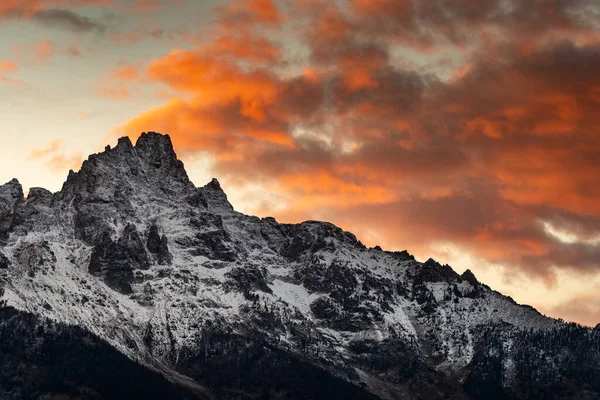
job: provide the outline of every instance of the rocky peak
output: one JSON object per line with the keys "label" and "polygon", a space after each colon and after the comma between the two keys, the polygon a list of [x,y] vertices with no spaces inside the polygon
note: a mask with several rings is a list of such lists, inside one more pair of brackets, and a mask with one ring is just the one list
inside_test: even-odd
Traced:
{"label": "rocky peak", "polygon": [[38,204],[42,204],[48,206],[51,204],[53,195],[51,192],[46,189],[37,187],[31,187],[27,196],[27,201]]}
{"label": "rocky peak", "polygon": [[24,196],[22,187],[18,180],[14,179],[4,185],[0,185],[0,240],[6,239],[8,232],[13,221],[14,213],[16,206],[24,201]]}
{"label": "rocky peak", "polygon": [[22,186],[17,179],[12,179],[12,180],[3,185],[0,185],[0,212],[13,207],[17,203],[24,200],[24,195]]}
{"label": "rocky peak", "polygon": [[134,193],[153,192],[157,190],[168,195],[177,195],[193,187],[187,175],[182,162],[178,159],[169,136],[151,132],[141,134],[134,147],[129,137],[120,137],[115,147],[106,146],[105,151],[101,153],[91,155],[83,164],[79,172],[70,171],[69,175],[61,191],[61,198],[70,199],[78,195],[84,198],[90,197],[97,200],[99,198],[103,201],[111,201],[110,197],[123,192]]}
{"label": "rocky peak", "polygon": [[217,212],[226,212],[233,211],[233,207],[229,202],[226,194],[223,190],[219,182],[215,177],[210,182],[198,190],[197,195],[201,196],[206,204],[207,208]]}
{"label": "rocky peak", "polygon": [[221,186],[217,178],[212,178],[211,182],[210,182],[206,185],[205,186],[206,188],[219,191],[223,191],[222,190]]}
{"label": "rocky peak", "polygon": [[479,283],[477,279],[473,273],[470,269],[466,269],[461,276],[462,279],[468,282],[474,287],[478,287],[479,285]]}
{"label": "rocky peak", "polygon": [[400,261],[414,261],[415,257],[406,250],[401,250],[403,251],[387,251],[386,253],[391,255],[396,259]]}
{"label": "rocky peak", "polygon": [[169,135],[164,135],[154,132],[142,133],[138,139],[135,146],[135,151],[140,158],[145,161],[145,164],[151,167],[147,172],[157,178],[161,179],[166,177],[170,177],[185,185],[189,183],[189,179],[182,163],[177,157],[175,152]]}
{"label": "rocky peak", "polygon": [[459,275],[448,265],[442,265],[432,258],[429,258],[426,262],[422,264],[418,271],[417,278],[418,276],[419,281],[426,282],[444,282],[453,283],[459,281]]}
{"label": "rocky peak", "polygon": [[164,135],[156,132],[143,132],[138,138],[134,147],[140,152],[150,158],[176,161],[177,157],[175,152],[169,134]]}

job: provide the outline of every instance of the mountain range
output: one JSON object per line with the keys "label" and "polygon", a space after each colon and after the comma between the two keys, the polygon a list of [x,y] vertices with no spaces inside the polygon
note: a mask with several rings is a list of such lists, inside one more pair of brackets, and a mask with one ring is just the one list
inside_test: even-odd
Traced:
{"label": "mountain range", "polygon": [[521,305],[479,281],[469,269],[461,274],[431,259],[420,263],[407,251],[389,251],[364,246],[353,234],[326,222],[281,223],[270,217],[260,218],[236,212],[216,179],[198,188],[190,180],[167,134],[143,133],[134,145],[128,137],[120,138],[116,146],[86,159],[78,172],[70,172],[60,192],[53,193],[41,188],[31,188],[26,198],[17,179],[0,186],[0,399],[521,399],[600,399],[600,326],[594,329],[545,317],[530,306]]}

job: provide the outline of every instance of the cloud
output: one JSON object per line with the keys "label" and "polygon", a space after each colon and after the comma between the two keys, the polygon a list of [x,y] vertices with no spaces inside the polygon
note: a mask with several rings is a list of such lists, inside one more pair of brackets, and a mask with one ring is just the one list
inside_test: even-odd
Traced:
{"label": "cloud", "polygon": [[38,42],[36,41],[28,43],[24,45],[15,45],[10,48],[18,64],[29,66],[38,66],[43,65],[51,61],[55,53],[55,47],[53,42],[48,39]]}
{"label": "cloud", "polygon": [[0,59],[0,85],[7,86],[27,87],[27,85],[24,81],[6,76],[6,74],[14,73],[19,70],[19,65],[15,62],[11,60],[7,59]]}
{"label": "cloud", "polygon": [[118,66],[112,69],[96,80],[93,85],[95,94],[104,98],[119,101],[124,101],[130,99],[132,95],[141,93],[140,89],[140,84],[144,83],[147,78],[142,72],[143,68],[139,65],[132,65],[122,61]]}
{"label": "cloud", "polygon": [[122,1],[118,4],[120,9],[124,11],[144,14],[147,13],[159,11],[167,7],[179,6],[183,4],[186,0],[137,0],[133,1],[130,0],[126,1]]}
{"label": "cloud", "polygon": [[243,0],[238,2],[231,2],[226,6],[220,8],[220,22],[223,26],[232,27],[237,27],[246,25],[259,24],[263,26],[277,26],[283,21],[283,17],[280,11],[276,5],[272,0]]}
{"label": "cloud", "polygon": [[83,160],[81,154],[78,152],[74,152],[68,155],[63,149],[63,139],[59,138],[49,143],[45,146],[41,148],[32,150],[29,155],[29,158],[42,161],[47,167],[56,172],[62,172],[66,170],[74,169],[75,170],[79,168]]}
{"label": "cloud", "polygon": [[[145,14],[158,11],[168,7],[180,6],[186,0],[137,0],[133,1],[127,0],[3,0],[0,4],[0,24],[7,20],[30,21],[47,27],[66,30],[76,33],[87,33],[91,32],[102,33],[114,30],[106,17],[98,19],[83,15],[76,11],[77,8],[90,7],[111,9],[123,13]],[[132,36],[140,33],[125,34],[121,32],[113,31],[118,36]],[[152,37],[163,34],[156,29],[151,32]]]}
{"label": "cloud", "polygon": [[74,43],[67,47],[67,53],[72,56],[77,57],[81,57],[82,55],[81,51],[78,45]]}
{"label": "cloud", "polygon": [[268,39],[259,36],[255,37],[251,36],[238,37],[232,36],[221,36],[215,40],[213,44],[206,50],[212,53],[216,56],[227,57],[232,57],[237,60],[245,59],[254,62],[258,62],[275,63],[281,55],[279,47]]}
{"label": "cloud", "polygon": [[7,60],[3,59],[1,60],[0,61],[0,75],[16,71],[18,70],[18,65],[14,62],[10,60]]}
{"label": "cloud", "polygon": [[0,76],[0,84],[5,86],[22,87],[20,88],[28,87],[28,84],[24,81],[17,79],[7,77],[3,76]]}
{"label": "cloud", "polygon": [[166,30],[162,28],[160,24],[153,20],[149,19],[145,19],[136,25],[135,28],[128,32],[126,32],[119,30],[115,30],[110,33],[111,40],[116,44],[126,44],[135,43],[149,38],[157,40],[165,38],[169,35]]}
{"label": "cloud", "polygon": [[5,16],[11,17],[30,18],[37,12],[54,9],[69,9],[79,7],[86,7],[109,8],[116,9],[122,12],[147,13],[163,9],[164,7],[177,6],[183,4],[186,0],[82,0],[3,0],[0,4],[0,17]]}
{"label": "cloud", "polygon": [[585,325],[593,327],[599,324],[600,318],[600,307],[597,306],[600,304],[600,298],[592,294],[588,295],[580,295],[555,306],[545,307],[540,308],[547,314],[568,320],[575,320]]}
{"label": "cloud", "polygon": [[116,79],[122,81],[134,81],[140,79],[140,73],[137,68],[131,65],[125,64],[120,66],[112,72],[112,76]]}
{"label": "cloud", "polygon": [[104,86],[101,84],[95,84],[95,92],[98,96],[114,100],[121,101],[129,99],[131,96],[131,91],[127,88],[123,86],[117,85]]}
{"label": "cloud", "polygon": [[[282,4],[266,1],[244,1],[220,9],[215,31],[193,49],[175,50],[151,62],[142,73],[149,84],[165,86],[176,97],[135,117],[117,132],[137,136],[141,131],[156,130],[170,134],[181,155],[211,153],[213,173],[241,192],[249,182],[279,196],[276,208],[266,200],[250,211],[288,221],[316,218],[330,220],[376,244],[375,237],[388,247],[405,248],[425,259],[439,243],[450,243],[488,264],[503,265],[507,276],[521,276],[557,286],[557,271],[593,276],[600,274],[600,249],[594,240],[600,229],[600,165],[599,105],[600,101],[600,49],[597,29],[591,22],[593,2],[552,0],[544,2],[512,1],[451,2],[373,1],[325,2],[305,0]],[[272,37],[291,37],[291,43],[273,42]]]}
{"label": "cloud", "polygon": [[54,55],[54,44],[49,40],[45,40],[34,45],[34,51],[35,55],[34,62],[37,64],[44,64],[48,62]]}
{"label": "cloud", "polygon": [[71,10],[65,9],[49,9],[38,11],[31,17],[33,21],[37,22],[45,26],[55,28],[67,30],[77,33],[82,33],[95,32],[102,33],[108,28],[107,24],[79,14]]}
{"label": "cloud", "polygon": [[[112,0],[3,0],[0,4],[0,17],[16,18],[26,20],[34,17],[36,13],[50,11],[57,9],[64,12],[63,8],[67,9],[71,7],[93,6],[94,7],[114,7],[116,1]],[[50,14],[50,19],[58,20],[71,19],[79,19],[79,16],[65,15],[64,14],[54,15]],[[40,21],[45,21],[43,16]]]}

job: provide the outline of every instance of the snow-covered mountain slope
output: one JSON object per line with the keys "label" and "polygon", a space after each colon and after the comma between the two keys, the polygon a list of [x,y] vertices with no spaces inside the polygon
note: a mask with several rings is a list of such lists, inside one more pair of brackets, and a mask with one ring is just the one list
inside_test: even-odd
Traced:
{"label": "snow-covered mountain slope", "polygon": [[[355,386],[355,398],[368,395],[360,387],[381,398],[469,398],[462,385],[471,377],[482,327],[501,325],[506,335],[519,335],[523,332],[553,332],[563,325],[526,306],[522,306],[479,282],[469,270],[461,275],[431,259],[422,264],[407,253],[365,247],[355,236],[329,223],[310,221],[295,225],[278,223],[275,219],[249,216],[235,212],[216,179],[199,189],[190,182],[182,163],[177,158],[168,136],[144,132],[134,146],[128,138],[121,138],[115,148],[90,156],[77,173],[71,171],[61,191],[55,194],[33,187],[26,199],[16,179],[0,187],[0,296],[3,305],[85,329],[103,339],[128,357],[168,376],[218,388],[219,398],[254,398],[248,382],[221,383],[213,372],[219,370],[223,376],[241,366],[241,352],[259,352],[266,372],[279,368],[264,352],[311,365]],[[507,347],[503,365],[509,377],[512,353]],[[512,383],[505,379],[503,385],[508,389]],[[286,398],[295,398],[288,390]]]}

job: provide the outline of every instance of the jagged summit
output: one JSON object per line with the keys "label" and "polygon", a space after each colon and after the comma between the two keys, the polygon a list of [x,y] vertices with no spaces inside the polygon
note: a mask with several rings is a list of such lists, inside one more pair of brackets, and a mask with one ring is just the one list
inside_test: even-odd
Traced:
{"label": "jagged summit", "polygon": [[177,156],[169,136],[154,132],[144,133],[139,136],[134,147],[129,137],[120,137],[114,149],[107,145],[104,152],[91,155],[83,163],[79,172],[70,171],[67,180],[58,195],[61,199],[70,200],[76,197],[78,202],[81,198],[95,199],[99,201],[105,201],[107,196],[128,197],[151,196],[157,193],[165,194],[177,198],[183,198],[193,202],[193,197],[203,197],[195,200],[208,206],[209,198],[213,207],[228,210],[233,209],[216,178],[198,190],[189,179],[183,163]]}
{"label": "jagged summit", "polygon": [[12,204],[23,199],[24,195],[22,186],[19,181],[15,177],[12,180],[3,185],[0,185],[0,210],[3,206],[7,207]]}
{"label": "jagged summit", "polygon": [[[181,384],[195,388],[206,384],[213,398],[322,398],[407,399],[470,398],[487,386],[504,393],[531,384],[515,366],[534,332],[544,335],[543,344],[560,325],[529,307],[520,306],[478,281],[469,270],[460,275],[450,267],[430,259],[422,264],[406,251],[391,252],[364,246],[353,234],[327,222],[309,221],[299,224],[281,224],[273,218],[259,218],[235,212],[216,178],[201,188],[193,186],[167,135],[142,133],[134,145],[128,137],[121,138],[115,147],[89,157],[78,172],[71,171],[61,191],[54,195],[43,189],[31,189],[26,200],[16,179],[0,187],[0,305],[37,318],[58,321],[96,335],[123,354]],[[552,380],[567,379],[565,385],[572,388],[577,376],[591,376],[589,369],[571,376],[556,366]],[[600,365],[598,357],[576,365]],[[559,365],[557,360],[543,359],[543,364]],[[0,398],[4,395],[0,370]],[[0,311],[0,335],[3,324]]]}
{"label": "jagged summit", "polygon": [[216,190],[222,190],[221,186],[219,182],[216,178],[214,178],[205,186],[207,187]]}
{"label": "jagged summit", "polygon": [[183,163],[178,159],[169,136],[153,132],[141,133],[141,135],[137,140],[134,149],[147,164],[154,168],[154,172],[160,171],[157,174],[159,178],[169,177],[173,177],[181,182],[185,184],[189,183],[189,179],[185,170]]}
{"label": "jagged summit", "polygon": [[172,195],[177,195],[194,188],[188,177],[183,164],[178,158],[174,150],[169,136],[151,132],[141,134],[134,147],[129,137],[119,138],[117,145],[113,148],[107,146],[104,152],[92,155],[83,163],[79,172],[70,171],[68,178],[63,186],[60,197],[70,197],[80,194],[84,196],[89,195],[103,196],[109,188],[137,191],[141,189],[143,193],[155,188]]}

